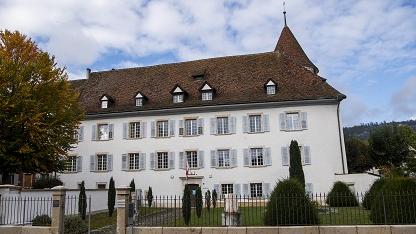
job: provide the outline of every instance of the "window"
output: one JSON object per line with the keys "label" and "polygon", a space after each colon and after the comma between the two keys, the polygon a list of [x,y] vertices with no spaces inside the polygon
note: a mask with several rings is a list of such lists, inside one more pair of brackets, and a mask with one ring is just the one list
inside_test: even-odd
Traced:
{"label": "window", "polygon": [[129,170],[138,170],[140,169],[139,164],[139,155],[141,154],[137,153],[130,153],[128,154],[129,166]]}
{"label": "window", "polygon": [[141,137],[140,133],[140,129],[141,127],[140,122],[133,122],[129,123],[129,138],[134,139],[140,138]]}
{"label": "window", "polygon": [[157,155],[157,168],[160,169],[168,169],[169,167],[168,160],[169,162],[168,153],[169,152],[158,152]]}
{"label": "window", "polygon": [[73,139],[78,141],[79,139],[79,129],[75,130],[74,131]]}
{"label": "window", "polygon": [[263,149],[261,148],[252,148],[250,149],[251,159],[251,165],[254,166],[260,166],[264,165],[263,160]]}
{"label": "window", "polygon": [[206,92],[202,92],[202,101],[209,101],[213,99],[213,93],[210,91]]}
{"label": "window", "polygon": [[107,124],[99,124],[98,127],[98,140],[108,140],[112,137],[110,137],[109,125]]}
{"label": "window", "polygon": [[276,92],[276,86],[274,85],[267,85],[266,87],[266,91],[268,95],[274,95]]}
{"label": "window", "polygon": [[228,194],[233,194],[234,190],[233,192],[233,184],[221,184],[221,192],[223,195]]}
{"label": "window", "polygon": [[109,100],[107,96],[103,96],[101,99],[101,108],[104,109],[108,108],[108,104]]}
{"label": "window", "polygon": [[230,159],[230,150],[218,150],[218,167],[230,167],[231,160]]}
{"label": "window", "polygon": [[228,117],[218,117],[217,120],[217,134],[229,134],[229,124]]}
{"label": "window", "polygon": [[106,183],[97,183],[97,189],[106,189]]}
{"label": "window", "polygon": [[188,164],[190,168],[198,168],[198,158],[197,151],[186,151],[186,155]]}
{"label": "window", "polygon": [[185,121],[185,135],[189,136],[193,136],[198,135],[198,127],[197,120],[195,119],[188,119],[186,120]]}
{"label": "window", "polygon": [[69,156],[67,161],[66,168],[67,172],[76,172],[77,170],[77,156]]}
{"label": "window", "polygon": [[250,193],[251,197],[255,198],[256,197],[262,197],[263,195],[263,188],[262,183],[250,183]]}
{"label": "window", "polygon": [[185,96],[182,94],[174,94],[173,97],[173,103],[182,103],[184,99],[183,97]]}
{"label": "window", "polygon": [[107,169],[107,155],[105,154],[101,154],[103,155],[97,155],[97,170],[100,171],[106,171]]}
{"label": "window", "polygon": [[261,132],[261,115],[250,115],[249,118],[249,131],[252,133]]}
{"label": "window", "polygon": [[135,101],[135,105],[139,107],[142,106],[143,106],[143,98],[136,98]]}
{"label": "window", "polygon": [[157,137],[168,137],[169,135],[169,123],[166,119],[166,121],[157,121]]}
{"label": "window", "polygon": [[299,113],[287,113],[286,116],[286,129],[289,130],[297,130],[301,129]]}

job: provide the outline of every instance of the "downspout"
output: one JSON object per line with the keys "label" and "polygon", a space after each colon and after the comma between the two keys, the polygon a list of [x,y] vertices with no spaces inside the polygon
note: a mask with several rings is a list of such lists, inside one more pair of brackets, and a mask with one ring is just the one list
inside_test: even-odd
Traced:
{"label": "downspout", "polygon": [[345,173],[345,164],[343,155],[344,155],[342,140],[341,131],[340,114],[340,104],[342,100],[346,98],[346,96],[344,95],[339,95],[337,98],[338,102],[337,107],[337,118],[338,124],[339,138],[339,142],[341,151],[342,169],[344,175]]}

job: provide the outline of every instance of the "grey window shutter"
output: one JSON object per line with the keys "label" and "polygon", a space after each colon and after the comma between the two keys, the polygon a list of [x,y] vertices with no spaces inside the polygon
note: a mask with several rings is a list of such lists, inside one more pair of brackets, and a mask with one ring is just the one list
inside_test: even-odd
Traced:
{"label": "grey window shutter", "polygon": [[286,117],[285,113],[280,113],[279,116],[280,130],[286,130]]}
{"label": "grey window shutter", "polygon": [[283,147],[281,148],[282,160],[282,165],[285,166],[289,166],[289,156],[288,147]]}
{"label": "grey window shutter", "polygon": [[203,135],[204,124],[204,120],[203,118],[199,118],[197,121],[198,121],[198,135]]}
{"label": "grey window shutter", "polygon": [[248,117],[249,116],[243,116],[243,131],[244,133],[248,133],[249,132]]}
{"label": "grey window shutter", "polygon": [[122,154],[122,170],[127,170],[128,166],[127,168],[127,160],[128,154]]}
{"label": "grey window shutter", "polygon": [[156,137],[156,123],[157,122],[153,121],[151,123],[151,136],[152,138]]}
{"label": "grey window shutter", "polygon": [[311,163],[311,159],[310,148],[309,146],[305,146],[303,147],[304,159],[304,164],[306,165],[310,165]]}
{"label": "grey window shutter", "polygon": [[94,155],[90,155],[90,171],[96,171],[96,156]]}
{"label": "grey window shutter", "polygon": [[185,169],[185,163],[184,152],[179,152],[179,168],[181,169]]}
{"label": "grey window shutter", "polygon": [[109,124],[109,139],[113,139],[114,135],[114,124]]}
{"label": "grey window shutter", "polygon": [[230,117],[228,118],[229,124],[229,129],[230,127],[229,131],[231,134],[235,134],[236,132],[236,117]]}
{"label": "grey window shutter", "polygon": [[199,168],[204,168],[204,151],[198,151],[198,164]]}
{"label": "grey window shutter", "polygon": [[301,117],[301,125],[302,129],[306,129],[308,128],[307,119],[307,114],[306,112],[302,112],[300,113]]}
{"label": "grey window shutter", "polygon": [[237,151],[236,149],[232,149],[231,151],[230,149],[231,159],[231,166],[233,167],[237,167],[237,162],[238,164],[237,159]]}
{"label": "grey window shutter", "polygon": [[111,154],[107,155],[107,169],[108,171],[112,171],[113,165],[113,156],[114,155]]}
{"label": "grey window shutter", "polygon": [[169,159],[169,169],[174,169],[175,167],[175,163],[174,165],[175,161],[175,153],[173,152],[169,152],[169,157],[168,155]]}
{"label": "grey window shutter", "polygon": [[184,120],[179,120],[179,136],[183,136],[184,134]]}
{"label": "grey window shutter", "polygon": [[81,141],[79,142],[83,141],[84,137],[84,126],[80,126],[78,136],[78,141]]}
{"label": "grey window shutter", "polygon": [[151,153],[150,156],[150,169],[155,170],[156,165],[155,164],[155,153]]}
{"label": "grey window shutter", "polygon": [[211,150],[211,168],[216,168],[217,166],[217,151],[215,150]]}
{"label": "grey window shutter", "polygon": [[271,166],[272,164],[271,153],[271,149],[268,147],[264,148],[263,147],[264,162],[266,166]]}
{"label": "grey window shutter", "polygon": [[140,153],[139,156],[139,169],[143,169],[142,170],[146,169],[146,154],[144,153]]}
{"label": "grey window shutter", "polygon": [[243,196],[248,197],[250,196],[249,189],[249,184],[243,184],[242,188],[243,186]]}
{"label": "grey window shutter", "polygon": [[213,135],[217,134],[217,118],[211,118],[210,121],[210,133]]}
{"label": "grey window shutter", "polygon": [[147,126],[146,122],[142,122],[144,121],[140,122],[140,137],[142,138],[146,138],[147,132]]}
{"label": "grey window shutter", "polygon": [[220,193],[221,195],[220,186],[219,184],[214,184],[214,189],[217,193],[219,197]]}
{"label": "grey window shutter", "polygon": [[128,137],[128,123],[123,123],[123,139],[127,139]]}
{"label": "grey window shutter", "polygon": [[92,125],[92,141],[96,141],[97,139],[97,125]]}
{"label": "grey window shutter", "polygon": [[312,195],[313,193],[313,184],[311,183],[306,183],[305,186],[305,190],[308,195]]}
{"label": "grey window shutter", "polygon": [[264,114],[262,117],[262,129],[263,127],[262,131],[265,132],[269,132],[270,130],[269,116],[268,114]]}
{"label": "grey window shutter", "polygon": [[241,185],[239,184],[234,184],[234,189],[233,187],[234,191],[234,194],[238,197],[242,196],[241,195]]}
{"label": "grey window shutter", "polygon": [[82,156],[78,156],[77,159],[77,163],[76,161],[77,165],[77,172],[82,172]]}
{"label": "grey window shutter", "polygon": [[244,162],[244,166],[246,167],[250,166],[250,160],[249,153],[249,149],[243,149]]}
{"label": "grey window shutter", "polygon": [[263,192],[263,197],[268,197],[270,193],[270,183],[264,183],[262,184]]}
{"label": "grey window shutter", "polygon": [[171,136],[175,136],[175,120],[169,120],[170,135]]}

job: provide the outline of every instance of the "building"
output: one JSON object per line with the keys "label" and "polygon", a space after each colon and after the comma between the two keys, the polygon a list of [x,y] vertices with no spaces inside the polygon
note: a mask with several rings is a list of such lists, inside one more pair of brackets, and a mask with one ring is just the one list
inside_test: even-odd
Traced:
{"label": "building", "polygon": [[[340,102],[347,97],[329,85],[326,80],[318,75],[319,70],[308,58],[289,28],[284,26],[274,51],[263,53],[213,58],[162,65],[94,72],[87,69],[87,79],[72,81],[72,85],[80,91],[80,101],[86,112],[86,116],[77,133],[79,143],[71,153],[67,172],[60,176],[67,188],[76,188],[84,179],[87,188],[107,188],[110,177],[114,178],[116,185],[127,185],[134,177],[137,188],[146,190],[151,185],[154,194],[163,195],[181,194],[185,183],[195,186],[201,186],[203,190],[214,189],[223,194],[230,193],[255,197],[267,195],[278,180],[287,178],[289,174],[289,154],[288,150],[291,140],[297,140],[300,145],[307,192],[328,192],[334,182],[343,178],[348,173],[347,169],[340,111]],[[355,181],[347,181],[353,186]]]}

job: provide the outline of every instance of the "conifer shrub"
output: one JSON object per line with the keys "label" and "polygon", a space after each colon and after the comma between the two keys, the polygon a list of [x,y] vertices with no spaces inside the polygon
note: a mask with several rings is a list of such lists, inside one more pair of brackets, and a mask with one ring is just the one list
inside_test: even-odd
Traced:
{"label": "conifer shrub", "polygon": [[301,155],[301,153],[299,147],[298,142],[294,140],[292,140],[290,146],[290,152],[289,150],[290,156],[290,164],[289,169],[290,179],[294,179],[298,180],[301,184],[303,189],[305,186],[305,178],[303,170]]}
{"label": "conifer shrub", "polygon": [[32,226],[50,226],[51,224],[51,219],[48,215],[44,214],[45,215],[39,215],[32,219]]}
{"label": "conifer shrub", "polygon": [[384,178],[380,178],[374,182],[370,188],[365,194],[362,204],[362,206],[366,209],[371,209],[371,206],[373,201],[375,197],[380,191],[385,183],[386,179]]}
{"label": "conifer shrub", "polygon": [[416,210],[414,207],[416,203],[416,181],[409,178],[403,178],[398,178],[386,179],[385,183],[377,194],[372,202],[370,216],[371,221],[376,224],[416,224]]}
{"label": "conifer shrub", "polygon": [[108,207],[108,211],[109,217],[113,217],[112,216],[114,212],[115,202],[116,196],[115,183],[113,179],[113,177],[110,178],[108,193],[108,201],[107,203]]}
{"label": "conifer shrub", "polygon": [[271,226],[294,225],[317,225],[319,222],[317,211],[315,207],[305,193],[304,189],[298,180],[290,179],[287,180],[279,181],[272,192],[266,207],[266,211],[264,217],[264,224]]}
{"label": "conifer shrub", "polygon": [[205,194],[205,202],[207,210],[210,211],[211,205],[211,193],[208,189],[207,192]]}
{"label": "conifer shrub", "polygon": [[199,219],[200,216],[201,218],[203,203],[202,192],[200,187],[199,186],[196,190],[195,199],[196,213]]}
{"label": "conifer shrub", "polygon": [[217,201],[218,197],[217,192],[215,189],[212,191],[212,204],[213,208],[216,208]]}
{"label": "conifer shrub", "polygon": [[84,221],[78,216],[65,216],[64,221],[64,234],[81,234],[88,233],[88,227],[85,221]]}
{"label": "conifer shrub", "polygon": [[335,207],[353,207],[358,206],[358,201],[356,197],[352,191],[348,188],[347,184],[344,183],[340,181],[338,181],[334,183],[333,187],[329,193],[326,199],[326,203],[330,206]]}
{"label": "conifer shrub", "polygon": [[185,225],[189,225],[191,214],[191,192],[187,184],[186,183],[184,190],[182,200],[182,213]]}
{"label": "conifer shrub", "polygon": [[134,179],[132,179],[129,186],[130,188],[130,192],[135,192],[136,188],[135,189],[135,184]]}
{"label": "conifer shrub", "polygon": [[86,216],[87,200],[85,188],[85,184],[84,181],[82,181],[80,186],[80,190],[78,204],[78,209],[79,215],[80,215],[82,220],[85,220],[86,218]]}
{"label": "conifer shrub", "polygon": [[146,197],[148,204],[149,209],[152,205],[153,201],[153,199],[152,188],[149,186],[149,187]]}

